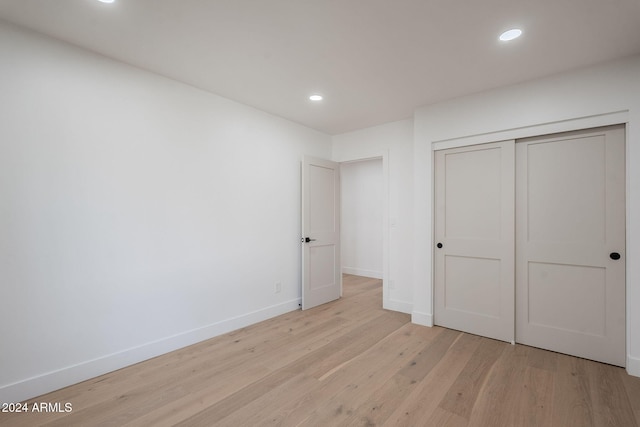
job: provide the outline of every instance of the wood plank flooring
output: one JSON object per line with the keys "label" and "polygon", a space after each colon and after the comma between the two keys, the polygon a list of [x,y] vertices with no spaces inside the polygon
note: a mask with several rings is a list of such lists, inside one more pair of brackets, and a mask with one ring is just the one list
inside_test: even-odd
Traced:
{"label": "wood plank flooring", "polygon": [[381,309],[382,292],[380,280],[344,275],[344,296],[341,300],[306,311],[296,311],[37,398],[29,402],[72,403],[72,413],[0,413],[0,426],[320,426],[401,426],[496,427],[500,426],[631,427],[640,425],[640,378],[629,377],[623,369],[525,346],[509,344],[438,327],[430,328],[410,324],[410,316]]}

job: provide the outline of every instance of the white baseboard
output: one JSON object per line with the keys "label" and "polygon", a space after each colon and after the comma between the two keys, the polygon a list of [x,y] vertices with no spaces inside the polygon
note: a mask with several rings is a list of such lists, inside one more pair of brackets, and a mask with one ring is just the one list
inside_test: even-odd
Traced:
{"label": "white baseboard", "polygon": [[383,279],[383,274],[381,271],[377,271],[358,268],[348,267],[342,267],[342,273],[354,275],[379,279]]}
{"label": "white baseboard", "polygon": [[383,308],[389,310],[400,312],[408,314],[411,314],[413,305],[409,303],[402,301],[392,300],[387,301],[383,301]]}
{"label": "white baseboard", "polygon": [[21,402],[107,373],[206,340],[294,310],[299,308],[300,298],[228,319],[206,326],[144,344],[139,346],[84,362],[58,370],[0,387],[0,403]]}
{"label": "white baseboard", "polygon": [[637,377],[640,377],[640,358],[636,358],[629,356],[627,358],[627,363],[626,370],[629,375]]}
{"label": "white baseboard", "polygon": [[434,326],[432,314],[424,313],[416,311],[411,312],[412,317],[411,319],[412,323],[424,326],[430,327]]}

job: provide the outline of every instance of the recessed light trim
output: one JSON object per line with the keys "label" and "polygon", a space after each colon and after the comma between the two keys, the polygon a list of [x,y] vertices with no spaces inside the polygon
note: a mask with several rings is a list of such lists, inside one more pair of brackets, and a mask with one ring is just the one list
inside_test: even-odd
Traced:
{"label": "recessed light trim", "polygon": [[517,28],[516,28],[505,31],[498,38],[502,41],[510,41],[515,39],[521,36],[522,34],[522,30]]}
{"label": "recessed light trim", "polygon": [[314,94],[309,96],[309,100],[317,102],[323,100],[323,96],[318,94]]}
{"label": "recessed light trim", "polygon": [[116,1],[114,0],[98,0],[99,2],[106,3],[113,3]]}

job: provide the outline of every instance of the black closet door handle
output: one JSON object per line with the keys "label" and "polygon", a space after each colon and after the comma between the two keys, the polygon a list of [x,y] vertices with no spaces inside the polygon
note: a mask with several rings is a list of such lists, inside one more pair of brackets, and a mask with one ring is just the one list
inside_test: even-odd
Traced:
{"label": "black closet door handle", "polygon": [[436,245],[438,249],[439,247],[439,249],[443,247],[443,244],[441,243],[436,243],[438,244]]}
{"label": "black closet door handle", "polygon": [[614,252],[610,253],[610,258],[613,260],[618,260],[622,257],[621,256],[618,252]]}

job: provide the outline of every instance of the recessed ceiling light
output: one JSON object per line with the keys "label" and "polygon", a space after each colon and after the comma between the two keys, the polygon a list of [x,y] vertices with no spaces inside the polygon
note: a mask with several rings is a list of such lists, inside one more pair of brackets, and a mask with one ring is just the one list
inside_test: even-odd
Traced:
{"label": "recessed ceiling light", "polygon": [[522,30],[515,28],[517,29],[511,29],[504,32],[498,38],[502,41],[509,41],[517,38],[521,36],[522,32]]}
{"label": "recessed ceiling light", "polygon": [[309,96],[309,98],[312,101],[320,101],[324,98],[323,97],[324,96],[316,94]]}
{"label": "recessed ceiling light", "polygon": [[116,1],[114,0],[98,0],[99,2],[106,3],[113,3]]}

